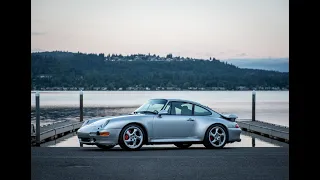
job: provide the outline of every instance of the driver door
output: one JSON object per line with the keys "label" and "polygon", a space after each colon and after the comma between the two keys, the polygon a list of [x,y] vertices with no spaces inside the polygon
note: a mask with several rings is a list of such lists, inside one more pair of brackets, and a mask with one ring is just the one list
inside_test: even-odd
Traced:
{"label": "driver door", "polygon": [[184,139],[193,136],[194,126],[195,121],[192,115],[192,110],[193,106],[191,103],[179,102],[171,102],[166,106],[165,110],[168,110],[169,114],[158,116],[154,119],[154,123],[153,127],[154,131],[154,139],[159,139],[157,140],[164,139],[172,140],[177,139]]}

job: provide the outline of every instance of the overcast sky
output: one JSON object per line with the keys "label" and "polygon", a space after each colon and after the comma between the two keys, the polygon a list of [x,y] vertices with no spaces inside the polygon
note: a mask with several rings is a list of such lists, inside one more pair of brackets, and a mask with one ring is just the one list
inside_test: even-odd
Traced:
{"label": "overcast sky", "polygon": [[91,0],[32,0],[31,27],[31,50],[44,50],[48,51],[59,50],[75,52],[96,53],[102,53],[133,54],[138,53],[164,55],[170,52],[175,56],[202,58],[214,57],[218,59],[239,58],[256,58],[289,57],[289,0]]}

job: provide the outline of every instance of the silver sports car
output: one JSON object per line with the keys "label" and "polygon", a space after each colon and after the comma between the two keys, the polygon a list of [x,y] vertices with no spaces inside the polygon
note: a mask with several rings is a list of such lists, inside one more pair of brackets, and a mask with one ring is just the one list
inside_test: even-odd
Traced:
{"label": "silver sports car", "polygon": [[145,144],[149,145],[158,144],[173,144],[180,148],[187,148],[194,144],[203,144],[207,148],[223,148],[226,143],[241,142],[240,136],[241,132],[240,126],[235,121],[237,116],[233,114],[228,115],[219,113],[208,107],[192,101],[177,99],[150,99],[132,113],[128,115],[108,117],[86,120],[77,132],[80,144],[95,145],[103,149],[109,149],[119,144],[122,149],[129,150],[138,150]]}

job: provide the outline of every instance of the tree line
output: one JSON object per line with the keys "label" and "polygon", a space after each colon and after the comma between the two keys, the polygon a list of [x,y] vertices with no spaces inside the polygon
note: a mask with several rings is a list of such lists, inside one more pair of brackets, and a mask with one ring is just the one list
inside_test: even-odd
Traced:
{"label": "tree line", "polygon": [[170,87],[182,89],[187,89],[191,87],[195,87],[207,89],[214,87],[222,87],[229,90],[236,89],[240,87],[246,87],[250,89],[262,87],[270,87],[289,88],[289,73],[273,71],[250,69],[245,69],[211,58],[207,60],[181,57],[174,57],[170,54],[164,57],[156,55],[145,54],[139,54],[124,56],[120,54],[94,54],[55,51],[51,52],[31,53],[31,89],[37,89],[49,87],[82,87],[85,89],[91,89],[95,87],[105,87],[109,90],[113,90],[121,88],[126,89],[130,87],[147,87],[154,91],[158,87]]}

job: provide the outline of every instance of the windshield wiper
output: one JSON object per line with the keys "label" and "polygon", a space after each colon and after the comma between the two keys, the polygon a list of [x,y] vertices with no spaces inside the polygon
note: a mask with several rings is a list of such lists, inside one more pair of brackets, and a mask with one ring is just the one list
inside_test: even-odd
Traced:
{"label": "windshield wiper", "polygon": [[159,114],[157,112],[149,111],[135,111],[134,114],[139,113],[146,113]]}

